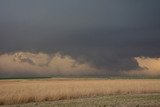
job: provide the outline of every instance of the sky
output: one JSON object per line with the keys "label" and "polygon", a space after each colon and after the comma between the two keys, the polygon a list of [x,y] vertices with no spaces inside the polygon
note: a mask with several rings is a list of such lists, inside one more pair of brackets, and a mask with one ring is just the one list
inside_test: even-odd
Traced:
{"label": "sky", "polygon": [[0,77],[11,77],[34,76],[64,75],[137,75],[160,75],[160,34],[160,0],[0,0]]}

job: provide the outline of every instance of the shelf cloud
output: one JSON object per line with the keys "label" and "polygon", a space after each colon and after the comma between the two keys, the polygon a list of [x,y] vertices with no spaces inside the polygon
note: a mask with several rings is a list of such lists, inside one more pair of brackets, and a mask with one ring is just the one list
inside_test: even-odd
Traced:
{"label": "shelf cloud", "polygon": [[160,65],[159,67],[160,63],[160,58],[156,58],[144,57],[136,57],[135,59],[137,60],[139,67],[140,67],[142,68],[138,70],[134,70],[126,73],[133,75],[152,75],[153,76],[160,75]]}
{"label": "shelf cloud", "polygon": [[66,55],[67,56],[62,56],[62,55],[58,53],[51,55],[51,54],[49,55],[44,53],[40,53],[22,52],[15,52],[17,53],[4,54],[0,55],[0,64],[1,72],[0,70],[1,77],[6,77],[10,76],[14,77],[21,76],[43,76],[62,75],[80,75],[85,74],[85,75],[89,74],[93,74],[96,73],[97,70],[93,67],[86,63],[80,63],[71,57]]}

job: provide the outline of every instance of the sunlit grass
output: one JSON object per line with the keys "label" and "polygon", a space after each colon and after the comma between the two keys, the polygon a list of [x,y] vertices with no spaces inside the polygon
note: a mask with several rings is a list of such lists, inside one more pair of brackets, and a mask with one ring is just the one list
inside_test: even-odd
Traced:
{"label": "sunlit grass", "polygon": [[110,80],[92,79],[88,80],[78,79],[74,80],[74,79],[45,79],[43,80],[1,80],[0,83],[0,104],[9,104],[26,103],[30,102],[49,101],[54,101],[66,99],[70,99],[87,97],[100,96],[111,94],[125,94],[146,93],[159,93],[160,91],[160,80],[156,79],[124,79]]}

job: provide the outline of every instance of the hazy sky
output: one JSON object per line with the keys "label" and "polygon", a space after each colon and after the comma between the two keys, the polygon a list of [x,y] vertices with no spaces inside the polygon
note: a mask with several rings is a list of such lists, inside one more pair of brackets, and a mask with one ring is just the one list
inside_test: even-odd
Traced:
{"label": "hazy sky", "polygon": [[[160,0],[0,0],[0,49],[1,57],[7,54],[10,56],[13,56],[18,52],[23,52],[20,54],[25,54],[25,57],[21,59],[21,63],[26,62],[33,62],[28,64],[34,64],[31,56],[41,53],[54,58],[53,54],[61,53],[60,57],[67,56],[74,62],[81,64],[87,64],[87,67],[94,68],[90,71],[94,71],[95,74],[104,74],[108,72],[112,74],[118,74],[123,71],[131,71],[139,69],[142,69],[137,60],[136,57],[140,57],[159,58],[160,56]],[[2,66],[7,59],[3,58],[3,62],[0,58],[0,71],[1,76],[5,76],[9,75],[8,69],[6,70]],[[82,69],[78,68],[77,69],[73,69],[70,71],[87,72],[88,69]],[[31,72],[32,75],[32,69],[27,70],[22,68],[21,71]],[[30,52],[29,56],[26,56],[27,54],[24,52]],[[18,67],[12,73],[17,71]],[[50,68],[46,64],[46,68]],[[54,72],[58,70],[54,68]],[[66,59],[61,61],[63,62],[67,60]],[[60,65],[65,67],[65,64]],[[14,59],[12,57],[9,61]],[[68,67],[67,73],[70,69]],[[53,69],[47,71],[51,72]],[[63,69],[59,71],[63,72]],[[8,73],[4,73],[5,70]],[[16,75],[20,73],[15,73]],[[8,63],[7,61],[5,65]]]}

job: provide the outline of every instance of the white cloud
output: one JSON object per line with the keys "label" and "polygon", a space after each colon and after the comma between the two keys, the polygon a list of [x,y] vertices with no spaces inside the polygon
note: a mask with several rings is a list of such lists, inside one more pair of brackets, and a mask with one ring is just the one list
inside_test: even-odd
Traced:
{"label": "white cloud", "polygon": [[97,70],[93,67],[92,67],[87,63],[80,63],[74,59],[70,56],[67,55],[63,56],[59,53],[53,54],[49,54],[38,52],[40,53],[22,52],[15,52],[17,53],[4,54],[0,55],[0,74],[4,75],[2,76],[9,75],[13,76],[20,75],[42,75],[61,74],[69,75],[70,74],[74,75],[79,74],[94,74]]}
{"label": "white cloud", "polygon": [[139,67],[143,69],[135,70],[133,70],[128,73],[130,74],[135,74],[140,75],[138,74],[149,75],[160,75],[160,58],[156,58],[144,57],[136,57],[135,59],[137,62]]}

